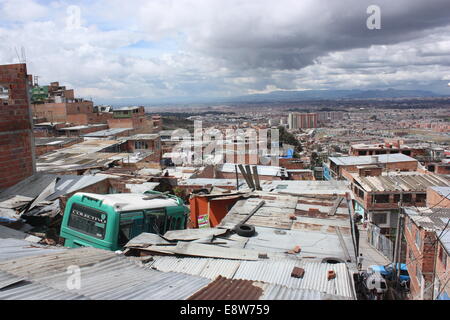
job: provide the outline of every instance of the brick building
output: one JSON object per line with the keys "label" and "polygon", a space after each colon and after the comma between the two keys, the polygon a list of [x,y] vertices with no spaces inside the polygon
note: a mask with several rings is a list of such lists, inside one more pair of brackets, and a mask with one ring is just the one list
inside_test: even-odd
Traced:
{"label": "brick building", "polygon": [[29,97],[30,77],[27,76],[27,71],[26,64],[0,65],[0,190],[9,187],[34,174],[35,170],[35,157],[32,118],[29,101]]}
{"label": "brick building", "polygon": [[411,299],[415,300],[448,299],[449,288],[447,280],[449,276],[448,260],[448,252],[449,246],[447,241],[448,237],[442,237],[442,231],[448,226],[447,224],[450,217],[450,209],[434,208],[425,208],[407,207],[403,209],[405,213],[404,234],[406,241],[406,265],[411,279],[410,286],[410,291]]}
{"label": "brick building", "polygon": [[438,187],[434,186],[436,187],[429,187],[427,190],[427,207],[437,207],[450,208],[450,187]]}
{"label": "brick building", "polygon": [[350,155],[355,156],[377,155],[386,154],[392,154],[401,153],[408,156],[415,158],[419,158],[427,156],[427,148],[423,146],[411,146],[402,144],[400,140],[390,142],[386,140],[384,143],[370,144],[356,144],[351,146],[350,151]]}
{"label": "brick building", "polygon": [[434,291],[433,298],[440,300],[450,300],[450,241],[450,237],[448,233],[444,233],[438,240],[437,254],[436,261],[436,274],[434,282]]}
{"label": "brick building", "polygon": [[148,120],[145,114],[145,108],[141,106],[139,107],[127,107],[117,108],[113,110],[112,114],[112,118],[107,120],[109,128],[133,128],[135,133],[151,133],[153,130],[153,122],[150,120]]}
{"label": "brick building", "polygon": [[396,174],[362,177],[355,173],[351,182],[351,188],[353,192],[355,201],[355,211],[362,213],[369,224],[373,224],[380,228],[380,232],[390,238],[395,237],[397,225],[399,208],[399,202],[402,202],[404,206],[413,206],[422,207],[426,206],[427,194],[427,188],[433,186],[450,186],[450,183],[445,179],[436,175],[424,174]]}
{"label": "brick building", "polygon": [[329,157],[329,162],[324,165],[324,176],[326,180],[335,179],[340,179],[344,178],[351,180],[351,173],[358,173],[362,166],[377,166],[381,167],[383,171],[416,171],[418,167],[418,162],[416,159],[400,153],[390,154],[371,156],[358,156],[336,157]]}
{"label": "brick building", "polygon": [[288,121],[289,129],[298,129],[317,128],[318,117],[318,113],[299,113],[295,112],[293,113],[289,113],[288,117]]}
{"label": "brick building", "polygon": [[65,122],[79,125],[83,125],[99,123],[106,123],[108,119],[112,118],[112,112],[101,112],[95,108],[92,101],[85,100],[81,98],[75,98],[74,89],[67,90],[65,86],[60,86],[58,82],[53,82],[48,86],[42,86],[34,85],[32,89],[32,100],[33,118],[44,118],[49,122]]}

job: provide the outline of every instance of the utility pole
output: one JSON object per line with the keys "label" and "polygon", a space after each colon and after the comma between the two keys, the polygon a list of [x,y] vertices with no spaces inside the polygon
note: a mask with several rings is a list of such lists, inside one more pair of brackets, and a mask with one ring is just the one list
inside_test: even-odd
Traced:
{"label": "utility pole", "polygon": [[239,190],[239,182],[238,175],[237,166],[235,163],[235,167],[236,183],[236,189]]}
{"label": "utility pole", "polygon": [[396,284],[396,288],[398,287],[400,270],[402,268],[398,268],[398,266],[401,256],[400,257],[401,249],[402,235],[403,215],[403,211],[402,207],[403,203],[403,191],[401,191],[400,196],[400,200],[398,204],[399,208],[397,227],[396,237],[394,249],[394,270],[393,268],[394,274],[394,279]]}

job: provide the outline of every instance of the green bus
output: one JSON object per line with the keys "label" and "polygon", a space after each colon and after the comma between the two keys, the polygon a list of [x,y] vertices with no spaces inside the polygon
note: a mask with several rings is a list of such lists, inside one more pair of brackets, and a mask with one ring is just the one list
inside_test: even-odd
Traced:
{"label": "green bus", "polygon": [[154,191],[148,191],[143,194],[131,193],[109,194],[75,193],[68,201],[66,205],[60,231],[60,237],[65,239],[65,246],[74,248],[86,246],[115,251],[122,249],[127,242],[136,236],[144,232],[163,235],[167,230],[175,230],[186,229],[187,219],[190,210],[184,204],[183,200],[175,196],[167,195]]}

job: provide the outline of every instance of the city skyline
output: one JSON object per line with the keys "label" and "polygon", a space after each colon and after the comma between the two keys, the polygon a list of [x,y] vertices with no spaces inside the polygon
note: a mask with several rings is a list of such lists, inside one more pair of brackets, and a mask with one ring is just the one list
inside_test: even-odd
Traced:
{"label": "city skyline", "polygon": [[[192,102],[218,98],[229,98],[278,91],[373,89],[425,90],[448,95],[448,83],[450,79],[450,22],[447,17],[450,6],[449,1],[435,0],[427,3],[420,1],[398,1],[394,4],[384,1],[359,1],[349,0],[337,3],[321,1],[193,1],[136,1],[131,4],[117,1],[86,1],[0,0],[0,11],[4,14],[0,26],[0,60],[3,64],[16,63],[25,59],[30,73],[37,76],[42,84],[58,81],[76,89],[82,97],[91,98],[96,102],[116,104],[188,101]],[[379,29],[368,29],[368,23],[373,15],[368,8],[373,5],[379,6]]]}

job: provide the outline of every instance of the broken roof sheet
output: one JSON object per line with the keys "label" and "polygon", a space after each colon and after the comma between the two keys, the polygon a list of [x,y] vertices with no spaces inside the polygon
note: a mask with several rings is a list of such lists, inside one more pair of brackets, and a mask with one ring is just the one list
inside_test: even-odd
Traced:
{"label": "broken roof sheet", "polygon": [[45,200],[56,200],[59,196],[72,193],[107,179],[108,177],[100,175],[84,175],[80,176],[76,175],[60,175],[40,173],[36,173],[36,174],[25,179],[13,186],[0,192],[0,201],[4,201],[12,198],[18,195],[34,199],[36,197],[57,178],[59,178],[56,185],[55,192],[48,196]]}
{"label": "broken roof sheet", "polygon": [[226,229],[206,228],[204,229],[192,229],[176,230],[172,230],[168,231],[164,234],[164,238],[168,240],[177,240],[184,241],[195,240],[209,237],[214,236],[224,235],[227,231]]}

